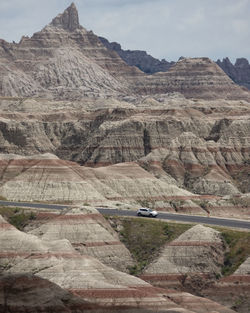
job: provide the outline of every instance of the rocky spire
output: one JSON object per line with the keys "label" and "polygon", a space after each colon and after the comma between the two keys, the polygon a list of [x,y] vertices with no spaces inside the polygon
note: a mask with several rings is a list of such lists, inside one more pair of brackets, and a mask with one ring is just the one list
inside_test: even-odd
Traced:
{"label": "rocky spire", "polygon": [[73,31],[77,29],[81,28],[79,21],[78,12],[76,7],[74,3],[73,3],[61,14],[60,14],[53,19],[51,23],[53,26],[62,28],[69,31]]}

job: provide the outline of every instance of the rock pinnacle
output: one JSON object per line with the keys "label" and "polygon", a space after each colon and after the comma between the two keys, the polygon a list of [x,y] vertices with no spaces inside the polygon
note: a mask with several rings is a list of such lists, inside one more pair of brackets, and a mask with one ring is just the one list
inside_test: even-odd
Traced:
{"label": "rock pinnacle", "polygon": [[58,15],[52,20],[51,25],[62,28],[69,31],[73,31],[79,28],[81,28],[79,22],[78,12],[76,7],[74,3],[72,3],[63,13]]}

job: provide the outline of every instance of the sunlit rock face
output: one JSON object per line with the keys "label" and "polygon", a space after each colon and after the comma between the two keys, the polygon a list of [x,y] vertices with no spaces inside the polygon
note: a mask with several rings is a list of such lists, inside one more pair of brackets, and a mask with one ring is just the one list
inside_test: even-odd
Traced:
{"label": "sunlit rock face", "polygon": [[152,262],[145,271],[142,277],[148,281],[150,281],[158,286],[167,287],[181,287],[194,277],[199,280],[204,280],[217,274],[220,274],[224,259],[224,255],[225,245],[219,232],[211,228],[200,225],[196,225],[168,244],[163,248],[159,258]]}
{"label": "sunlit rock face", "polygon": [[106,219],[95,209],[88,206],[84,208],[77,208],[69,210],[63,215],[57,216],[46,223],[44,223],[39,227],[29,232],[38,236],[42,239],[50,241],[53,240],[65,239],[69,240],[73,247],[82,255],[89,255],[95,257],[103,263],[118,270],[128,272],[129,267],[133,266],[134,262],[130,253],[120,241],[117,233],[113,231]]}
{"label": "sunlit rock face", "polygon": [[128,68],[128,72],[130,71],[129,67],[114,53],[109,52],[102,44],[99,40],[97,36],[83,28],[79,23],[78,13],[75,5],[72,5],[52,20],[52,22],[31,37],[23,37],[18,44],[13,44],[0,40],[0,65],[1,71],[0,92],[1,96],[34,97],[70,99],[77,99],[85,97],[83,96],[95,97],[115,95],[127,90],[125,81],[119,81],[111,75],[114,68],[115,71]]}
{"label": "sunlit rock face", "polygon": [[[40,239],[34,235],[24,233],[19,231],[9,224],[0,216],[0,241],[1,245],[0,264],[1,277],[0,282],[0,307],[13,307],[13,291],[10,282],[15,283],[16,307],[16,312],[25,312],[24,308],[27,310],[33,308],[33,312],[36,312],[38,303],[41,307],[39,312],[44,312],[53,306],[55,312],[60,309],[62,313],[67,308],[69,312],[82,308],[91,310],[104,308],[99,312],[107,312],[117,310],[127,312],[156,312],[182,312],[186,313],[199,312],[207,312],[207,308],[223,313],[231,313],[234,312],[212,301],[196,297],[186,293],[177,293],[173,291],[168,292],[162,289],[157,289],[139,278],[114,270],[92,257],[78,254],[67,239],[51,240]],[[21,288],[25,288],[25,304],[20,297],[23,293]],[[50,294],[46,291],[51,288]],[[73,293],[77,298],[68,293]],[[53,301],[50,296],[54,296]],[[5,297],[5,302],[1,301]]]}

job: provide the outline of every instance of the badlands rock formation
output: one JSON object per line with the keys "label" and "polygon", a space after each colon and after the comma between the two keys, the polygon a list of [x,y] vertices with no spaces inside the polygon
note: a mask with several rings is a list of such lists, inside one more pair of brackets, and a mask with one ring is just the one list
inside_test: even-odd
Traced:
{"label": "badlands rock formation", "polygon": [[[167,292],[162,289],[157,289],[140,279],[121,272],[116,271],[104,265],[90,256],[82,255],[75,251],[67,239],[51,241],[40,239],[33,235],[23,233],[17,230],[0,217],[0,240],[1,244],[0,265],[0,269],[1,273],[16,275],[9,278],[17,284],[17,296],[20,296],[20,280],[29,289],[35,279],[37,283],[36,288],[33,292],[32,297],[36,295],[39,288],[39,283],[44,286],[43,291],[46,295],[46,286],[49,284],[42,280],[41,282],[34,277],[31,282],[28,276],[17,276],[29,272],[36,276],[56,284],[84,300],[86,304],[92,303],[89,309],[93,308],[93,304],[110,309],[117,309],[127,312],[140,312],[140,309],[148,310],[153,309],[154,312],[180,312],[187,313],[198,312],[202,313],[208,312],[233,313],[233,311],[214,302],[187,294],[179,293],[172,291]],[[5,289],[1,291],[2,295],[6,297],[6,292],[10,297],[13,293],[12,289],[8,287],[9,281],[5,282],[3,276],[1,287]],[[58,298],[58,304],[60,308],[61,303],[60,299],[66,296],[56,286],[53,290]],[[26,292],[27,304],[34,305],[29,293]],[[11,298],[3,305],[13,305]],[[47,296],[47,306],[49,306],[51,298]],[[70,307],[72,299],[68,297],[68,304]],[[24,280],[28,280],[27,285]],[[17,308],[20,302],[17,302]]]}
{"label": "badlands rock formation", "polygon": [[219,301],[221,304],[225,304],[240,312],[245,313],[249,312],[250,304],[250,300],[249,296],[250,292],[250,258],[248,258],[236,271],[234,274],[226,277],[224,277],[215,283],[207,289],[203,291],[203,295],[215,301]]}
{"label": "badlands rock formation", "polygon": [[189,59],[183,58],[170,68],[168,72],[160,73],[143,77],[134,81],[134,89],[136,93],[145,94],[157,94],[169,92],[180,92],[188,98],[217,99],[245,99],[249,100],[249,91],[243,91],[243,89],[235,84],[224,72],[220,67],[208,58],[197,58]]}
{"label": "badlands rock formation", "polygon": [[61,99],[81,99],[85,96],[92,97],[101,97],[116,96],[120,94],[155,94],[179,91],[189,98],[219,99],[223,98],[236,99],[250,99],[249,92],[244,91],[238,86],[234,84],[216,64],[207,58],[189,59],[180,60],[166,73],[157,73],[153,75],[147,75],[135,67],[128,66],[115,51],[107,49],[96,35],[80,26],[76,6],[73,4],[61,14],[54,18],[52,22],[39,32],[35,33],[31,38],[23,37],[19,43],[9,43],[3,40],[0,41],[0,67],[1,71],[0,86],[0,95],[4,96],[33,97]]}
{"label": "badlands rock formation", "polygon": [[[235,198],[223,198],[211,196],[199,196],[178,187],[174,184],[174,180],[168,177],[165,172],[159,178],[159,170],[156,174],[152,174],[141,167],[137,163],[133,162],[122,163],[109,166],[94,168],[82,166],[76,163],[68,161],[62,161],[52,154],[36,155],[28,157],[8,154],[2,154],[0,157],[0,172],[1,178],[0,195],[12,200],[23,201],[54,201],[92,205],[99,206],[105,205],[111,207],[124,206],[126,202],[128,208],[137,208],[142,201],[147,201],[159,209],[163,210],[203,214],[209,211],[213,214],[224,215],[233,215],[249,216],[248,196],[244,196]],[[49,228],[54,226],[52,220],[51,224],[47,225],[48,230],[44,229],[43,233],[47,231],[50,233]],[[115,242],[116,238],[110,239],[109,236],[104,241],[110,240]],[[111,248],[120,250],[119,245]],[[92,222],[87,218],[86,222]],[[72,224],[75,220],[73,216]],[[111,262],[108,257],[107,262]],[[80,243],[77,239],[76,244]],[[112,260],[112,262],[121,262]]]}
{"label": "badlands rock formation", "polygon": [[69,99],[81,98],[84,96],[99,96],[112,95],[127,89],[123,80],[123,86],[110,74],[113,70],[113,67],[125,68],[129,68],[116,54],[108,51],[94,34],[85,30],[78,22],[78,11],[73,3],[63,14],[59,14],[55,19],[41,31],[34,34],[31,38],[24,36],[18,44],[14,43],[12,44],[1,40],[0,45],[0,67],[1,71],[0,94],[6,96],[22,96],[27,97],[36,96],[49,98],[49,97]]}
{"label": "badlands rock formation", "polygon": [[[126,271],[127,266],[134,264],[128,251],[104,220],[92,207],[102,205],[136,209],[145,200],[151,206],[160,210],[201,214],[243,215],[249,218],[249,150],[250,144],[249,111],[249,92],[234,84],[216,64],[206,58],[180,60],[166,73],[147,75],[135,67],[128,66],[117,53],[106,48],[96,35],[80,26],[76,8],[74,4],[52,20],[50,24],[30,38],[24,36],[18,44],[0,40],[0,196],[10,200],[47,201],[85,204],[85,210],[75,209],[45,217],[41,225],[35,224],[24,233],[17,230],[0,217],[0,273],[8,276],[1,277],[0,305],[9,306],[10,310],[21,313],[24,308],[21,289],[24,283],[27,289],[27,310],[38,310],[31,298],[41,305],[42,312],[54,305],[62,311],[75,312],[84,304],[86,309],[117,312],[166,312],[201,313],[209,312],[230,313],[234,312],[212,301],[185,293],[156,288],[144,281],[116,269]],[[179,279],[192,287],[196,282],[188,271],[199,277],[219,273],[222,262],[223,245],[218,233],[199,226],[186,234],[167,246],[160,257],[145,274],[159,278],[166,249],[169,261],[166,274],[173,278],[174,283]],[[17,285],[17,307],[13,307],[13,280]],[[38,296],[40,286],[44,289],[46,303]],[[193,262],[188,266],[183,259],[183,254]],[[51,287],[53,292],[48,296],[46,290]],[[52,294],[56,297],[55,304],[51,301]],[[188,247],[195,253],[192,259]],[[38,287],[31,293],[35,283]]]}
{"label": "badlands rock formation", "polygon": [[240,58],[236,59],[235,64],[232,64],[229,58],[223,58],[223,60],[217,60],[217,62],[216,62],[224,71],[234,82],[238,84],[246,87],[250,90],[250,65],[247,59],[243,58]]}
{"label": "badlands rock formation", "polygon": [[36,156],[25,158],[15,155],[1,155],[1,165],[2,185],[0,188],[1,195],[13,200],[40,200],[79,201],[98,204],[104,201],[120,201],[141,200],[149,198],[160,201],[164,200],[168,196],[193,196],[190,192],[181,189],[174,185],[168,184],[158,179],[135,163],[123,163],[106,167],[93,168],[87,167],[82,167],[75,163],[67,161],[63,161],[52,155]]}
{"label": "badlands rock formation", "polygon": [[[250,131],[249,124],[250,108],[249,103],[242,101],[198,101],[188,100],[178,95],[162,95],[160,96],[124,99],[119,101],[103,100],[103,106],[115,104],[116,108],[100,108],[96,110],[89,110],[94,101],[86,101],[86,105],[77,101],[72,109],[68,110],[69,102],[64,101],[16,100],[6,99],[1,101],[0,124],[1,175],[0,194],[9,199],[27,200],[82,201],[87,203],[111,201],[149,200],[157,208],[198,213],[210,210],[213,214],[240,214],[244,213],[249,215],[249,204],[241,205],[241,193],[249,193],[249,146]],[[49,152],[54,155],[30,157],[26,159],[25,155],[30,155]],[[169,204],[170,200],[179,200],[183,202]],[[192,202],[185,202],[193,199],[198,201]],[[17,156],[11,153],[24,155]]]}
{"label": "badlands rock formation", "polygon": [[144,72],[148,74],[152,74],[158,72],[164,72],[168,70],[171,66],[175,64],[175,62],[169,62],[164,59],[162,60],[161,61],[155,58],[150,55],[148,55],[146,51],[134,50],[122,50],[121,45],[115,42],[111,42],[111,43],[106,39],[102,37],[98,37],[101,41],[108,49],[116,52],[128,65],[137,67]]}
{"label": "badlands rock formation", "polygon": [[142,276],[142,278],[153,283],[154,285],[164,287],[181,287],[196,284],[195,288],[197,293],[202,284],[208,283],[209,279],[220,273],[222,267],[224,263],[224,244],[221,236],[219,232],[211,228],[200,225],[196,225],[168,244],[164,247],[159,257],[149,265]]}
{"label": "badlands rock formation", "polygon": [[47,241],[65,239],[69,240],[73,247],[82,255],[89,255],[95,257],[103,263],[111,267],[121,271],[128,271],[128,267],[133,265],[134,263],[130,254],[124,245],[120,242],[117,234],[101,214],[93,208],[89,207],[78,209],[67,209],[66,213],[61,213],[58,217],[57,215],[46,223],[44,223],[39,227],[29,232],[38,236],[42,239]]}
{"label": "badlands rock formation", "polygon": [[[137,67],[144,72],[149,74],[153,74],[157,72],[165,72],[169,70],[176,62],[169,62],[164,59],[163,60],[159,60],[155,58],[150,55],[148,55],[146,51],[136,50],[123,50],[120,44],[115,42],[110,42],[106,39],[102,37],[98,37],[101,41],[109,50],[114,51],[125,61],[128,65]],[[222,60],[217,60],[216,63],[237,85],[244,86],[250,89],[250,66],[248,60],[245,58],[237,58],[235,64],[232,64],[230,60],[227,57]],[[180,59],[184,59],[182,56]]]}

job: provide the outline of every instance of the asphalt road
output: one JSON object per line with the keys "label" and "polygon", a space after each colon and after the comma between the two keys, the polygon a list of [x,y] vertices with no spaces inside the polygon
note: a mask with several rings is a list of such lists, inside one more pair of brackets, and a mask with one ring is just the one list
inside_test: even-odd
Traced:
{"label": "asphalt road", "polygon": [[[157,219],[161,219],[175,221],[190,223],[195,223],[212,225],[229,227],[233,228],[237,228],[246,229],[250,230],[250,221],[246,221],[234,219],[219,218],[213,217],[209,217],[189,215],[178,214],[166,213],[160,212]],[[61,210],[70,206],[66,205],[44,204],[40,203],[18,202],[4,201],[0,201],[0,206],[4,206],[21,207],[33,208],[56,209]],[[110,209],[102,208],[96,208],[102,214],[118,216],[136,216],[136,212],[129,210]]]}

